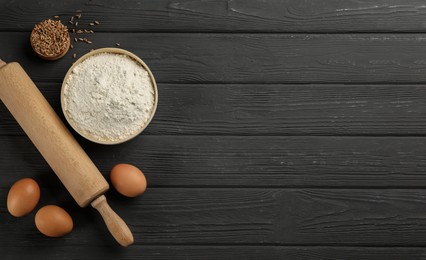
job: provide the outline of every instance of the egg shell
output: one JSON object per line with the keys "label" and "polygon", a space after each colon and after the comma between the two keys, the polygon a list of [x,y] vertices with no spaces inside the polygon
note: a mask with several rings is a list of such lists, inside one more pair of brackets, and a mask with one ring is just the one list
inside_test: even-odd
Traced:
{"label": "egg shell", "polygon": [[117,191],[121,194],[128,197],[135,197],[144,193],[147,186],[147,182],[145,177],[142,171],[136,167],[132,165],[128,164],[119,164],[114,166],[111,172],[110,177],[112,184]]}
{"label": "egg shell", "polygon": [[65,210],[58,206],[54,205],[48,205],[39,209],[35,217],[35,224],[38,230],[43,234],[49,237],[60,237],[65,235],[71,232],[73,228],[73,221],[71,217]]}
{"label": "egg shell", "polygon": [[40,190],[39,186],[36,181],[30,178],[26,178],[19,180],[12,185],[8,193],[7,200],[7,208],[10,214],[16,217],[20,217],[24,216],[28,214],[35,208],[39,201],[40,197]]}

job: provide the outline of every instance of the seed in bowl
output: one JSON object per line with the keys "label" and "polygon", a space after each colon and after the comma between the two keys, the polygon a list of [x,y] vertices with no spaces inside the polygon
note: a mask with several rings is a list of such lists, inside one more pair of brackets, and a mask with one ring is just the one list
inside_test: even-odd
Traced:
{"label": "seed in bowl", "polygon": [[55,60],[60,58],[64,56],[68,50],[70,43],[70,36],[67,27],[62,24],[61,21],[57,21],[50,19],[43,21],[36,25],[35,26],[30,36],[30,42],[32,47],[36,54],[44,59],[51,60]]}
{"label": "seed in bowl", "polygon": [[63,108],[70,123],[76,130],[93,139],[103,142],[126,140],[140,131],[146,125],[155,109],[155,95],[153,83],[146,69],[138,62],[126,55],[105,52],[90,56],[75,66],[66,80],[63,91]]}

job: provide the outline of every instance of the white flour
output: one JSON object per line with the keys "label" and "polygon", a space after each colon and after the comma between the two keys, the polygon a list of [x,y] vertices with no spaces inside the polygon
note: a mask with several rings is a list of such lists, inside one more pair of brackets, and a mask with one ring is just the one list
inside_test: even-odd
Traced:
{"label": "white flour", "polygon": [[64,90],[64,109],[73,124],[77,129],[94,138],[101,141],[116,141],[125,139],[135,134],[143,127],[150,117],[153,111],[154,105],[154,89],[148,73],[141,65],[126,55],[107,53],[101,53],[88,58],[75,67],[67,81]]}

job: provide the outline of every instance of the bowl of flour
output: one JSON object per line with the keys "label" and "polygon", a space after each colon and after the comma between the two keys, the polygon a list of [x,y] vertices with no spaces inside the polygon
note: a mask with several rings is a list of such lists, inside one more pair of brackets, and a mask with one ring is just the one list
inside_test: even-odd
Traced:
{"label": "bowl of flour", "polygon": [[155,80],[148,66],[138,57],[132,53],[118,48],[101,48],[88,53],[77,60],[69,70],[64,79],[61,92],[61,103],[63,112],[67,121],[75,131],[87,139],[100,144],[118,144],[129,140],[139,135],[147,126],[153,118],[158,102],[158,92]]}

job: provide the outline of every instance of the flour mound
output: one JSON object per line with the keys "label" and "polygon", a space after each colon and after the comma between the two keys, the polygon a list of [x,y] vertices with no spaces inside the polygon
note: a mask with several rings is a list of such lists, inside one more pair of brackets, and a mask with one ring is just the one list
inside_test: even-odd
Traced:
{"label": "flour mound", "polygon": [[135,134],[146,124],[153,112],[155,99],[154,88],[150,77],[147,71],[136,61],[126,55],[107,53],[100,53],[86,59],[75,67],[66,82],[64,89],[64,109],[75,128],[87,135],[92,137],[100,141],[117,141],[126,139]]}

